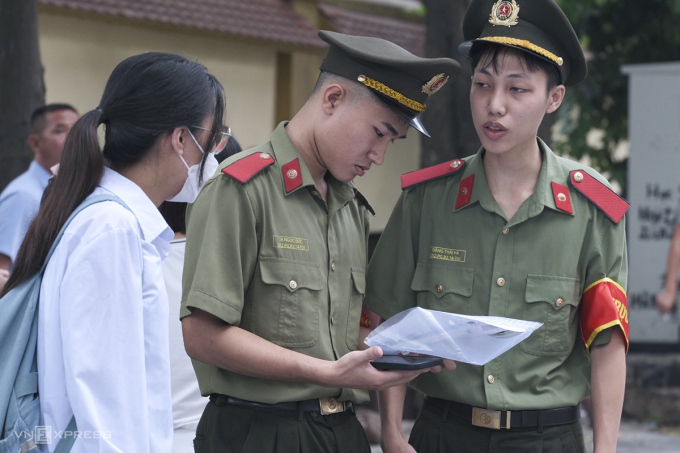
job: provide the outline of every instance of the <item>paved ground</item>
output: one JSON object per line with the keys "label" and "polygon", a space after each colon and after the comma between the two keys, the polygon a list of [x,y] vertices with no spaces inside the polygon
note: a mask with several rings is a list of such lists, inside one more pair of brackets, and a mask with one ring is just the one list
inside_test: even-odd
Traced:
{"label": "paved ground", "polygon": [[[620,429],[617,448],[617,453],[680,453],[680,427],[670,428],[656,428],[650,425],[629,421],[623,421]],[[584,422],[584,434],[586,442],[586,448],[588,453],[592,453],[592,431]],[[382,449],[377,445],[373,445],[371,451],[374,453],[382,453]],[[405,431],[409,431],[412,423],[405,422]]]}
{"label": "paved ground", "polygon": [[[617,447],[617,453],[680,453],[680,427],[670,428],[656,428],[648,424],[644,424],[637,422],[627,421],[623,421],[619,433]],[[592,431],[588,427],[584,426],[584,434],[586,441],[587,453],[592,453]]]}

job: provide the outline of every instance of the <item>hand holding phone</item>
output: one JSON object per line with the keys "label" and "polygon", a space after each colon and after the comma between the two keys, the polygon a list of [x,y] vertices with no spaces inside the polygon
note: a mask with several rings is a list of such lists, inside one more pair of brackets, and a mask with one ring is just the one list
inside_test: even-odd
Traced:
{"label": "hand holding phone", "polygon": [[425,356],[421,355],[415,356],[391,355],[384,355],[381,357],[370,362],[377,369],[382,371],[387,370],[415,370],[437,366],[443,364],[443,359],[439,357]]}

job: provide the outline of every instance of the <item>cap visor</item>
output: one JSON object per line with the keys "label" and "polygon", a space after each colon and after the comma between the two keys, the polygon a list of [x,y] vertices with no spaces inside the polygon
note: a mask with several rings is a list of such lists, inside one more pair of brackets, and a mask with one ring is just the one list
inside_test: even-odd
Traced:
{"label": "cap visor", "polygon": [[418,117],[414,117],[408,120],[407,120],[411,127],[412,127],[418,131],[429,138],[431,137],[428,131],[427,131],[422,123]]}

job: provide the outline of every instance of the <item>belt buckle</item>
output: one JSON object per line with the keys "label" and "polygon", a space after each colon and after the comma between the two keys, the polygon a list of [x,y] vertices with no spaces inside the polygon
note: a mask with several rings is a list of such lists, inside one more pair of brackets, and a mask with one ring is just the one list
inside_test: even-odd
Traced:
{"label": "belt buckle", "polygon": [[345,410],[345,405],[344,401],[339,401],[332,397],[328,398],[319,398],[320,411],[322,415],[327,415],[342,412]]}
{"label": "belt buckle", "polygon": [[[501,429],[501,411],[488,410],[476,407],[472,407],[472,425],[492,429]],[[507,429],[510,425],[510,413],[508,410],[507,423]]]}

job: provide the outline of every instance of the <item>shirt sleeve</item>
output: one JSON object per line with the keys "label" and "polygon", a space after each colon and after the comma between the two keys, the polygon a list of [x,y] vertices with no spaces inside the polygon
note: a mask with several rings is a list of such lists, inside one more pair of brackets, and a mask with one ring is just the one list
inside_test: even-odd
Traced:
{"label": "shirt sleeve", "polygon": [[226,176],[220,175],[208,183],[200,194],[196,202],[187,210],[187,238],[183,279],[183,291],[180,318],[189,315],[192,308],[199,308],[233,325],[239,325],[243,308],[245,293],[255,271],[258,256],[257,221],[246,187]]}
{"label": "shirt sleeve", "polygon": [[601,345],[609,343],[612,328],[620,328],[628,345],[629,322],[627,296],[626,292],[628,272],[627,249],[625,230],[625,218],[616,224],[603,218],[606,225],[603,229],[603,233],[598,238],[599,242],[592,247],[590,259],[587,269],[586,284],[582,301],[580,317],[581,331],[585,345],[589,350],[592,345]]}
{"label": "shirt sleeve", "polygon": [[[143,272],[141,241],[137,232],[126,228],[114,228],[97,236],[86,244],[79,244],[69,255],[59,294],[66,390],[79,432],[86,434],[78,438],[83,451],[114,452],[145,452],[160,451],[152,442],[149,432],[159,427],[149,427],[149,414],[159,409],[151,406],[147,392],[142,284]],[[68,246],[79,243],[76,239],[67,241]]]}
{"label": "shirt sleeve", "polygon": [[39,203],[36,203],[35,197],[31,196],[27,193],[15,191],[2,200],[0,204],[0,253],[9,257],[13,263],[16,261],[16,256],[26,233],[31,222],[37,213],[39,208]]}
{"label": "shirt sleeve", "polygon": [[367,289],[364,304],[367,308],[386,319],[400,312],[416,305],[416,292],[411,289],[411,285],[417,262],[420,210],[414,207],[421,204],[415,203],[413,199],[421,196],[417,190],[402,192],[371,258],[367,275]]}

